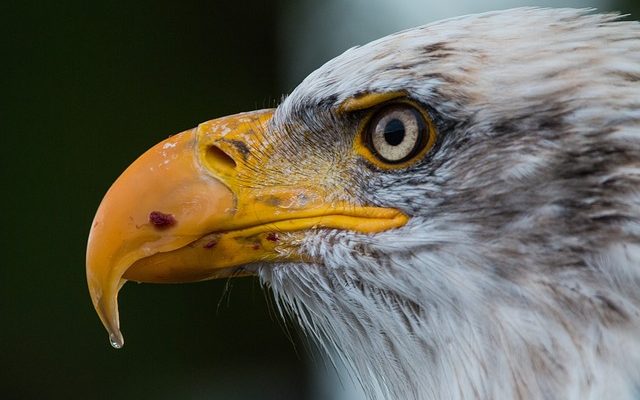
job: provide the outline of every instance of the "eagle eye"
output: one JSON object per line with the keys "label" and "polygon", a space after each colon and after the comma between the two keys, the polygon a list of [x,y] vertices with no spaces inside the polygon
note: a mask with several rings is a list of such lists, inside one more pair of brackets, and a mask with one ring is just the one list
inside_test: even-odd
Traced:
{"label": "eagle eye", "polygon": [[435,141],[435,131],[428,117],[421,111],[410,103],[403,102],[384,106],[374,111],[368,119],[362,132],[361,142],[370,154],[365,154],[369,160],[384,168],[404,167],[409,162],[414,160],[432,147]]}

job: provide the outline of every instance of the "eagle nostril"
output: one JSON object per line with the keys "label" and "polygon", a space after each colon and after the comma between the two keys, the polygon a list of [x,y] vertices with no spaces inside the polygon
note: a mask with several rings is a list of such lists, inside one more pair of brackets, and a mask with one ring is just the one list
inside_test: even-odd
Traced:
{"label": "eagle nostril", "polygon": [[233,173],[236,167],[236,163],[234,159],[226,152],[219,147],[215,145],[210,145],[207,149],[206,155],[206,159],[208,166],[218,171],[224,172],[228,174]]}

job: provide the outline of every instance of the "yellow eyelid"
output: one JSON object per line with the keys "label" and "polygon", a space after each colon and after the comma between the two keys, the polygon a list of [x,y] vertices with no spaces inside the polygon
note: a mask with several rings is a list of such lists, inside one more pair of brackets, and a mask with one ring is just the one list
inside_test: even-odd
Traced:
{"label": "yellow eyelid", "polygon": [[407,93],[404,91],[393,91],[391,92],[370,92],[356,95],[345,100],[338,105],[338,113],[345,113],[367,109],[400,97],[406,97]]}
{"label": "yellow eyelid", "polygon": [[[396,170],[406,168],[422,158],[434,147],[437,136],[437,131],[433,122],[428,113],[418,103],[406,98],[399,99],[395,96],[389,99],[397,101],[391,101],[387,104],[377,103],[360,122],[357,131],[354,143],[354,149],[356,153],[364,158],[370,163],[383,170]],[[384,107],[403,104],[408,105],[414,108],[423,118],[427,131],[428,137],[424,146],[415,156],[404,162],[390,164],[378,158],[365,142],[364,137],[369,126],[371,119]]]}

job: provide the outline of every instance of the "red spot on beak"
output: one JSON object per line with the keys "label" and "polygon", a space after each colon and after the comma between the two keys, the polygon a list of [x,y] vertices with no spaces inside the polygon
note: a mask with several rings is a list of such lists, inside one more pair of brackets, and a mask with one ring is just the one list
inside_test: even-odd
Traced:
{"label": "red spot on beak", "polygon": [[278,234],[273,232],[270,232],[266,237],[266,239],[273,242],[277,242],[279,239]]}
{"label": "red spot on beak", "polygon": [[152,225],[158,229],[165,229],[170,227],[176,224],[177,222],[175,218],[172,214],[166,214],[159,211],[154,211],[149,214],[149,221]]}
{"label": "red spot on beak", "polygon": [[205,245],[204,243],[203,248],[208,249],[210,249],[214,247],[218,242],[218,240],[209,240]]}

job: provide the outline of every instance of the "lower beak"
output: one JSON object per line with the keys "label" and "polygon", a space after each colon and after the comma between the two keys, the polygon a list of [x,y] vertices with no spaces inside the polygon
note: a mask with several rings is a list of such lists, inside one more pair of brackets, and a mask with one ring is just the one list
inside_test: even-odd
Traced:
{"label": "lower beak", "polygon": [[265,140],[261,135],[269,128],[272,110],[263,110],[213,120],[169,138],[147,151],[120,176],[106,194],[96,213],[89,236],[87,252],[87,282],[94,306],[109,334],[112,345],[119,348],[124,342],[120,329],[117,300],[118,291],[127,280],[143,282],[189,282],[229,276],[238,272],[240,267],[257,262],[308,261],[292,243],[285,243],[281,234],[319,228],[343,229],[371,233],[398,227],[406,223],[407,217],[397,210],[338,203],[324,204],[329,195],[314,187],[265,186],[269,173],[252,163],[252,151]]}

